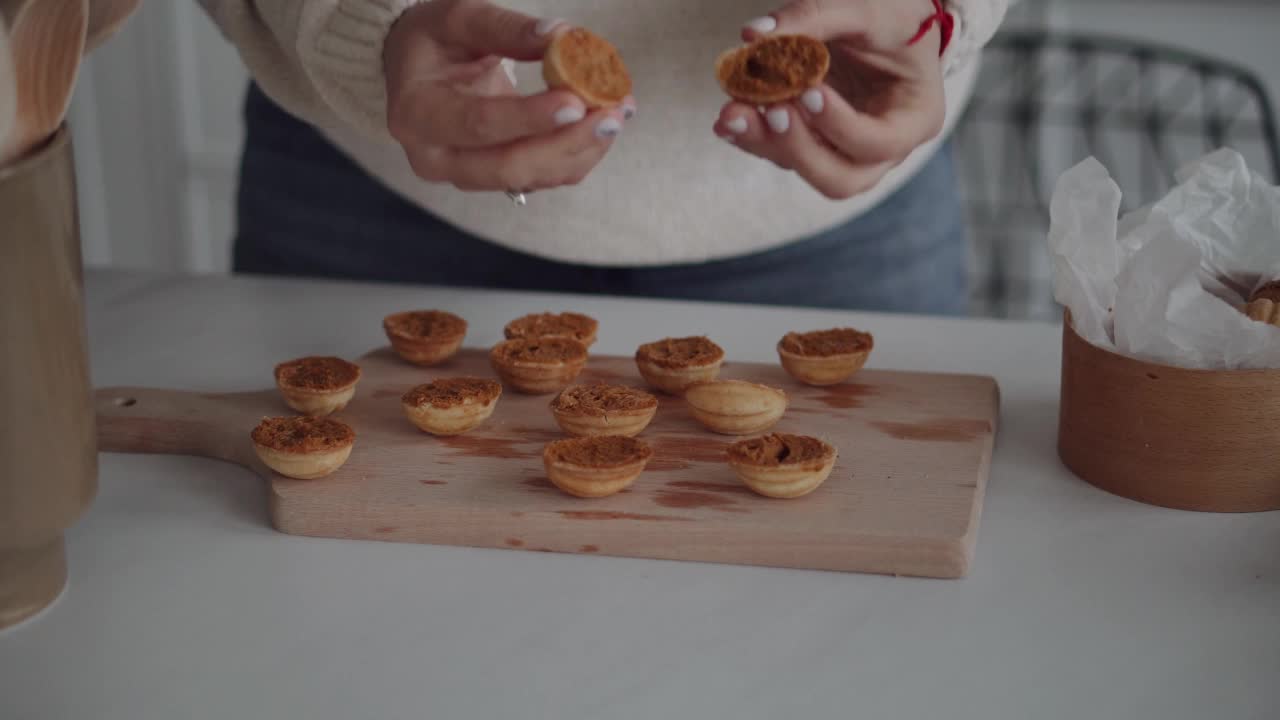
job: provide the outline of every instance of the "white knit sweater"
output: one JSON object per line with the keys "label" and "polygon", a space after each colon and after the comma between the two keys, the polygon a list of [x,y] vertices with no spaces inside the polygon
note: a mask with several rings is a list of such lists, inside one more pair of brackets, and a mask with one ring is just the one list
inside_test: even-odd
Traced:
{"label": "white knit sweater", "polygon": [[[829,202],[796,176],[716,139],[710,129],[724,99],[711,70],[717,53],[738,43],[742,22],[777,9],[781,0],[506,0],[500,4],[537,16],[564,18],[602,34],[618,46],[632,74],[639,109],[605,159],[580,186],[533,194],[527,207],[516,207],[500,193],[468,193],[418,180],[386,129],[382,43],[391,24],[406,8],[422,0],[200,0],[234,45],[265,92],[290,112],[310,122],[367,171],[397,193],[475,235],[518,250],[558,260],[596,265],[655,265],[719,259],[772,248],[844,222],[876,205],[918,171],[950,130],[971,93],[977,63],[971,61],[998,27],[1010,0],[953,0],[947,4],[958,19],[955,38],[946,55],[948,119],[943,136],[914,152],[873,191],[843,202]],[[537,66],[518,66],[519,87],[527,92],[543,88]]]}

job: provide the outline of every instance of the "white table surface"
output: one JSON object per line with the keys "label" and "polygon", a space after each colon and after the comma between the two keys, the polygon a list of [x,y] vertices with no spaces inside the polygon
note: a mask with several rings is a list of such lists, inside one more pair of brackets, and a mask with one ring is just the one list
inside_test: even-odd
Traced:
{"label": "white table surface", "polygon": [[452,307],[471,322],[468,345],[497,341],[504,321],[526,311],[570,307],[601,319],[600,352],[631,353],[637,340],[709,332],[735,359],[771,361],[773,340],[789,329],[851,323],[876,333],[872,367],[992,374],[1002,386],[1002,421],[972,573],[955,581],[294,537],[270,529],[261,481],[239,467],[195,458],[103,455],[99,497],[68,535],[72,577],[66,594],[40,619],[0,636],[0,718],[31,718],[485,718],[1064,718],[1280,718],[1280,514],[1214,515],[1156,509],[1111,496],[1072,477],[1054,454],[1060,342],[1057,328],[1042,325],[281,280],[95,272],[87,274],[88,318],[94,382],[227,391],[268,387],[270,366],[283,358],[316,353],[354,356],[383,343],[379,319],[387,312],[413,307]]}

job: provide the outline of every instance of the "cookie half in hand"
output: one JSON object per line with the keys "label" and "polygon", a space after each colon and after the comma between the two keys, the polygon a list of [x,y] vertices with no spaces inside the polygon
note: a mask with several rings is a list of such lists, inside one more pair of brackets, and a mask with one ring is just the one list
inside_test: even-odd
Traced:
{"label": "cookie half in hand", "polygon": [[743,46],[725,51],[716,61],[716,76],[723,90],[735,100],[754,105],[765,105],[783,102],[797,98],[808,89],[821,84],[829,69],[831,56],[822,41],[804,35],[777,35],[762,38]]}
{"label": "cookie half in hand", "polygon": [[582,28],[573,28],[558,35],[551,43],[544,56],[542,68],[544,80],[550,88],[568,89],[578,95],[589,109],[617,106],[632,90],[632,81],[617,49],[604,39]]}

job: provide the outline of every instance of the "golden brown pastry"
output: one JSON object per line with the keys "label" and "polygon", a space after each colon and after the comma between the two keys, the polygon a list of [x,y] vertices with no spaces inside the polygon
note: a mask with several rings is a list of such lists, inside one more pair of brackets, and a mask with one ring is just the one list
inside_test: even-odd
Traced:
{"label": "golden brown pastry", "polygon": [[587,347],[573,338],[521,338],[504,341],[494,346],[490,354],[491,364],[505,384],[520,392],[531,394],[541,394],[555,392],[570,384],[580,373],[587,360]]}
{"label": "golden brown pastry", "polygon": [[250,432],[256,454],[269,468],[282,475],[297,479],[313,479],[329,475],[346,462],[354,445],[355,433],[351,427],[335,419],[326,417],[293,416],[295,417],[266,417]]}
{"label": "golden brown pastry", "polygon": [[278,387],[286,403],[290,408],[311,416],[324,416],[343,409],[353,397],[356,385],[361,375],[359,366],[337,357],[311,356],[280,363],[274,368],[274,376]]}
{"label": "golden brown pastry", "polygon": [[1280,304],[1268,298],[1257,298],[1249,302],[1245,307],[1243,311],[1249,318],[1256,321],[1278,326],[1280,326]]}
{"label": "golden brown pastry", "polygon": [[635,438],[611,435],[554,440],[545,447],[543,455],[545,469],[551,482],[568,494],[585,498],[605,497],[619,492],[634,482],[652,456],[652,451],[646,443]]}
{"label": "golden brown pastry", "polygon": [[1264,284],[1251,294],[1250,300],[1266,299],[1275,302],[1280,303],[1280,280],[1274,280]]}
{"label": "golden brown pastry", "polygon": [[812,492],[825,481],[834,467],[837,456],[836,448],[815,437],[780,433],[773,433],[763,436],[734,443],[728,447],[728,461],[741,480],[756,493],[773,498],[796,498]]}
{"label": "golden brown pastry", "polygon": [[617,435],[632,437],[643,431],[655,415],[658,405],[657,399],[649,393],[630,387],[599,384],[601,385],[581,385],[570,387],[561,392],[549,405],[558,424],[567,434],[575,436]]}
{"label": "golden brown pastry", "polygon": [[435,310],[397,312],[384,318],[383,326],[394,350],[405,360],[418,365],[429,366],[441,363],[453,356],[461,345],[467,330],[467,322],[453,313]]}
{"label": "golden brown pastry", "polygon": [[787,372],[800,382],[817,386],[837,384],[847,379],[864,365],[875,343],[871,334],[847,327],[802,333],[788,333],[778,342],[777,349],[782,365]]}
{"label": "golden brown pastry", "polygon": [[718,380],[696,383],[687,389],[684,396],[691,413],[698,422],[713,432],[732,435],[747,435],[762,432],[772,427],[783,416],[788,404],[788,398],[783,390],[765,385],[737,380]]}
{"label": "golden brown pastry", "polygon": [[403,410],[409,421],[421,430],[435,435],[448,436],[462,434],[478,426],[491,416],[502,393],[501,384],[491,379],[471,377],[442,378],[414,387],[404,394],[401,399]]}
{"label": "golden brown pastry", "polygon": [[568,337],[579,341],[589,348],[596,340],[598,322],[593,318],[582,314],[569,312],[559,313],[546,312],[526,315],[509,322],[504,329],[504,334],[507,339],[548,337]]}
{"label": "golden brown pastry", "polygon": [[649,384],[669,394],[680,395],[686,388],[694,383],[713,380],[717,377],[724,358],[724,350],[706,337],[687,337],[683,338],[669,338],[642,345],[636,350],[635,359],[639,372]]}
{"label": "golden brown pastry", "polygon": [[1280,326],[1280,280],[1268,282],[1253,292],[1242,311],[1251,319],[1273,325]]}
{"label": "golden brown pastry", "polygon": [[829,69],[830,59],[827,47],[820,41],[803,35],[770,35],[745,45],[725,51],[716,61],[716,76],[723,90],[735,100],[755,105],[775,104],[799,97],[806,90],[821,84]]}
{"label": "golden brown pastry", "polygon": [[565,88],[578,95],[589,109],[618,105],[632,90],[632,81],[617,49],[604,39],[582,28],[573,28],[556,36],[546,51],[542,64],[543,77],[549,88]]}

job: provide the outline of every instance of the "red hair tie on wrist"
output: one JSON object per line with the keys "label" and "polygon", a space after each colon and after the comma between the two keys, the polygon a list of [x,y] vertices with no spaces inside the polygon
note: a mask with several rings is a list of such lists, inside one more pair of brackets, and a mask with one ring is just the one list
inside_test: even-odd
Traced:
{"label": "red hair tie on wrist", "polygon": [[940,55],[945,52],[953,36],[955,27],[955,18],[945,10],[942,0],[932,0],[935,12],[924,20],[920,25],[915,35],[908,41],[907,45],[914,45],[925,37],[932,28],[934,24],[938,24],[941,34]]}

